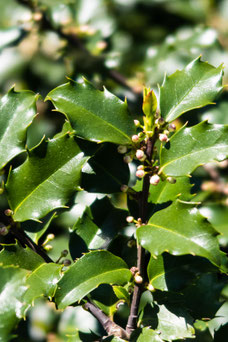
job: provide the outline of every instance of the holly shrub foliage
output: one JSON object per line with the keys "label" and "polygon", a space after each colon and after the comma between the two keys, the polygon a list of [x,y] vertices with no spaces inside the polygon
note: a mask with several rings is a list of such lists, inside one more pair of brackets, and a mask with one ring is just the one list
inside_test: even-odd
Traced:
{"label": "holly shrub foliage", "polygon": [[[24,319],[38,297],[44,297],[55,304],[58,310],[65,310],[70,306],[81,306],[90,312],[100,323],[103,328],[100,337],[93,333],[85,334],[75,329],[67,336],[67,341],[95,341],[99,340],[114,341],[174,341],[195,338],[197,329],[213,334],[223,323],[226,310],[221,299],[221,291],[227,281],[228,261],[225,253],[220,250],[217,231],[198,208],[200,203],[192,190],[191,173],[200,165],[214,161],[223,161],[228,155],[228,126],[208,123],[204,121],[192,126],[185,124],[177,129],[174,121],[186,112],[189,116],[194,115],[193,109],[211,104],[222,89],[223,66],[215,67],[202,61],[199,56],[184,68],[165,78],[157,96],[153,90],[144,87],[142,110],[136,120],[129,110],[127,100],[122,101],[106,89],[100,91],[85,79],[78,83],[70,79],[47,94],[45,101],[51,101],[60,116],[64,114],[65,122],[61,130],[51,139],[43,138],[34,148],[26,146],[26,132],[37,114],[36,104],[40,96],[30,91],[15,91],[13,87],[0,101],[0,165],[3,172],[1,192],[7,197],[8,205],[0,230],[2,237],[0,291],[0,341],[9,341],[19,320]],[[66,259],[68,251],[64,249],[59,257],[48,254],[51,246],[46,244],[54,238],[54,234],[47,234],[48,227],[56,215],[65,215],[70,209],[77,212],[74,223],[70,227],[69,244],[70,258]]]}

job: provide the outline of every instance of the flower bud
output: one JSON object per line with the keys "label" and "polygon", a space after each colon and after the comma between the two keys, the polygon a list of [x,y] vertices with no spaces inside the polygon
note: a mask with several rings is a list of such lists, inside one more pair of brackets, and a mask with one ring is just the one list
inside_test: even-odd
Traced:
{"label": "flower bud", "polygon": [[157,175],[153,175],[150,179],[150,184],[155,185],[157,185],[160,181],[160,177]]}
{"label": "flower bud", "polygon": [[168,130],[171,132],[173,132],[177,129],[176,128],[175,124],[169,124],[168,126]]}
{"label": "flower bud", "polygon": [[12,216],[13,215],[13,211],[10,209],[6,209],[4,212],[6,216]]}
{"label": "flower bud", "polygon": [[139,127],[140,125],[140,121],[138,120],[134,120],[134,123],[136,127]]}
{"label": "flower bud", "polygon": [[136,158],[140,160],[140,159],[144,158],[145,155],[143,151],[138,149],[136,152]]}
{"label": "flower bud", "polygon": [[138,274],[136,274],[134,278],[136,284],[142,284],[143,280],[143,278]]}
{"label": "flower bud", "polygon": [[137,170],[136,172],[136,176],[139,178],[143,178],[145,175],[145,174],[144,170]]}
{"label": "flower bud", "polygon": [[122,186],[121,184],[120,190],[125,193],[126,191],[127,193],[128,187],[128,186],[123,184]]}
{"label": "flower bud", "polygon": [[155,289],[152,284],[148,284],[147,289],[152,292],[154,292]]}
{"label": "flower bud", "polygon": [[167,181],[171,184],[175,184],[176,183],[176,179],[172,177],[167,177]]}
{"label": "flower bud", "polygon": [[50,245],[47,245],[43,248],[48,252],[50,251],[54,248]]}
{"label": "flower bud", "polygon": [[61,253],[61,257],[66,257],[68,254],[68,250],[63,250]]}
{"label": "flower bud", "polygon": [[2,236],[6,236],[9,232],[9,230],[5,225],[1,224],[0,225],[0,235]]}
{"label": "flower bud", "polygon": [[161,126],[163,126],[165,123],[165,119],[163,117],[159,117],[159,118],[155,120],[155,124],[157,124]]}
{"label": "flower bud", "polygon": [[123,159],[125,163],[129,163],[132,162],[133,159],[132,158],[130,155],[126,155],[126,157],[125,155]]}
{"label": "flower bud", "polygon": [[53,234],[48,234],[47,237],[48,240],[50,241],[54,239],[55,237],[55,235]]}
{"label": "flower bud", "polygon": [[165,134],[161,134],[163,133],[159,134],[159,140],[162,142],[167,142],[168,140],[168,136]]}
{"label": "flower bud", "polygon": [[134,221],[134,217],[132,216],[128,216],[127,215],[126,220],[128,223],[132,223]]}
{"label": "flower bud", "polygon": [[127,242],[127,246],[130,248],[134,247],[136,245],[136,241],[132,239]]}
{"label": "flower bud", "polygon": [[143,165],[139,165],[137,168],[137,170],[144,170],[144,166]]}
{"label": "flower bud", "polygon": [[135,143],[137,143],[139,140],[139,136],[137,135],[133,135],[132,137],[132,141]]}
{"label": "flower bud", "polygon": [[3,194],[4,190],[4,188],[0,188],[0,195]]}
{"label": "flower bud", "polygon": [[169,135],[170,132],[168,130],[164,130],[163,133],[167,135]]}
{"label": "flower bud", "polygon": [[64,261],[63,259],[63,264],[64,266],[68,266],[71,265],[71,261],[69,259],[65,259]]}
{"label": "flower bud", "polygon": [[127,146],[121,145],[119,145],[117,149],[118,153],[123,154],[127,152]]}

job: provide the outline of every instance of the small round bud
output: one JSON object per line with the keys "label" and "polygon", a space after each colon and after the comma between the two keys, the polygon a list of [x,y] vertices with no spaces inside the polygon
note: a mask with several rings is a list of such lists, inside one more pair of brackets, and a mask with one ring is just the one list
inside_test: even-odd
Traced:
{"label": "small round bud", "polygon": [[71,265],[71,261],[68,259],[64,259],[66,260],[62,260],[64,261],[62,262],[64,266],[68,266]]}
{"label": "small round bud", "polygon": [[66,257],[68,254],[68,250],[63,250],[61,253],[61,257]]}
{"label": "small round bud", "polygon": [[176,183],[176,179],[172,177],[167,177],[167,181],[171,184],[175,184]]}
{"label": "small round bud", "polygon": [[169,135],[170,132],[168,130],[164,130],[163,133],[167,135]]}
{"label": "small round bud", "polygon": [[126,220],[128,223],[132,223],[134,221],[134,217],[132,216],[128,216],[127,215]]}
{"label": "small round bud", "polygon": [[176,125],[174,124],[170,124],[168,125],[168,129],[170,132],[174,132],[176,129]]}
{"label": "small round bud", "polygon": [[160,177],[157,175],[153,175],[150,179],[150,184],[155,185],[157,185],[160,181]]}
{"label": "small round bud", "polygon": [[136,172],[136,176],[139,178],[143,178],[145,175],[145,174],[144,170],[137,170]]}
{"label": "small round bud", "polygon": [[152,284],[148,284],[147,289],[152,292],[155,290],[155,289]]}
{"label": "small round bud", "polygon": [[128,186],[123,184],[122,186],[121,184],[120,190],[125,193],[126,192],[128,191]]}
{"label": "small round bud", "polygon": [[0,195],[3,194],[4,190],[3,188],[0,188]]}
{"label": "small round bud", "polygon": [[48,252],[50,251],[54,248],[50,245],[47,245],[43,248]]}
{"label": "small round bud", "polygon": [[9,233],[9,229],[5,226],[2,224],[1,223],[0,230],[0,234],[1,236],[5,236]]}
{"label": "small round bud", "polygon": [[134,247],[136,244],[135,240],[132,239],[127,242],[127,246],[130,248]]}
{"label": "small round bud", "polygon": [[143,151],[138,149],[136,152],[136,158],[140,160],[140,159],[144,158],[145,155]]}
{"label": "small round bud", "polygon": [[134,120],[134,123],[137,128],[138,126],[139,128],[140,124],[139,120]]}
{"label": "small round bud", "polygon": [[33,15],[34,22],[35,21],[40,21],[41,20],[43,16],[41,12],[35,12]]}
{"label": "small round bud", "polygon": [[143,165],[139,165],[137,168],[137,170],[144,170],[144,166]]}
{"label": "small round bud", "polygon": [[118,153],[123,154],[127,152],[127,146],[121,145],[119,145],[117,149]]}
{"label": "small round bud", "polygon": [[159,140],[162,142],[167,142],[168,140],[168,136],[165,134],[161,134],[163,133],[159,134]]}
{"label": "small round bud", "polygon": [[142,132],[141,132],[138,134],[139,138],[142,138],[146,135]]}
{"label": "small round bud", "polygon": [[12,216],[13,215],[13,211],[10,209],[6,209],[4,212],[6,216]]}
{"label": "small round bud", "polygon": [[47,240],[51,241],[52,240],[56,237],[55,236],[54,234],[48,234],[47,236]]}
{"label": "small round bud", "polygon": [[125,155],[123,159],[125,163],[131,163],[133,159],[132,158],[130,155],[126,155],[126,157]]}
{"label": "small round bud", "polygon": [[132,137],[132,141],[135,143],[137,143],[139,140],[139,136],[137,135],[133,135]]}
{"label": "small round bud", "polygon": [[143,278],[138,274],[136,274],[134,278],[136,284],[142,284],[143,280]]}
{"label": "small round bud", "polygon": [[163,117],[159,117],[161,118],[158,118],[158,124],[160,125],[164,125],[165,123],[165,119]]}

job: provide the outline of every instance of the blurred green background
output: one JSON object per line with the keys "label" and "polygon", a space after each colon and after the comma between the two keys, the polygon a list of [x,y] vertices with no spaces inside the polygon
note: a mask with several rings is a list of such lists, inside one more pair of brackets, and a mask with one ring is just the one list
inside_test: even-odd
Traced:
{"label": "blurred green background", "polygon": [[[169,74],[184,67],[192,60],[201,54],[203,60],[217,66],[224,62],[224,84],[228,83],[228,0],[67,0],[38,0],[34,1],[18,0],[0,0],[0,96],[16,83],[16,90],[29,89],[41,94],[43,98],[53,88],[66,81],[66,76],[76,80],[84,76],[99,88],[104,85],[123,100],[127,96],[132,113],[136,116],[141,114],[142,89],[144,85],[152,87],[158,93],[157,84],[161,84],[165,73]],[[91,328],[96,334],[101,331],[94,318],[80,307],[70,307],[62,313],[56,311],[54,305],[43,300],[38,300],[34,308],[30,310],[27,321],[20,323],[17,332],[19,336],[15,341],[46,341],[50,342],[67,341],[86,341]],[[228,250],[228,163],[226,162],[212,164],[197,169],[193,176],[194,191],[198,193],[195,201],[202,201],[201,211],[223,235],[218,239],[224,252]],[[69,229],[84,210],[87,204],[102,198],[102,194],[93,194],[89,196],[77,196],[70,210],[58,215],[49,226],[48,232],[56,235],[50,255],[56,260],[63,249],[69,249],[68,243]],[[39,101],[38,106],[39,115],[29,129],[27,143],[29,147],[36,145],[44,134],[50,138],[59,131],[64,121],[64,117],[52,111],[51,103]],[[216,105],[195,111],[192,117],[188,116],[189,123],[194,124],[203,119],[216,124],[228,124],[228,95],[226,87]],[[219,334],[213,338],[207,334],[198,342],[225,341]],[[118,206],[123,206],[124,199],[116,195],[110,195],[111,202]],[[70,338],[65,335],[75,333],[75,327],[86,334]],[[7,207],[5,198],[1,195],[0,204],[2,213]],[[228,287],[223,290],[223,299],[228,299]],[[180,126],[186,121],[184,117],[176,123]],[[209,327],[197,327],[203,331]],[[126,313],[123,306],[122,319]],[[228,311],[227,305],[224,310]]]}

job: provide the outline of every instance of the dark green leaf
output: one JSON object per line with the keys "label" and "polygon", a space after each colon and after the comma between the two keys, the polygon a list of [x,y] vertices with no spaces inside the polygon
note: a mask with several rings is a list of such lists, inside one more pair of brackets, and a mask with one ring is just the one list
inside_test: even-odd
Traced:
{"label": "dark green leaf", "polygon": [[162,116],[164,117],[166,121],[170,122],[174,120],[184,113],[193,109],[205,106],[212,103],[217,95],[222,89],[222,83],[223,67],[222,65],[216,68],[209,64],[201,61],[199,56],[189,64],[188,64],[186,68],[181,71],[177,71],[169,77],[165,77],[162,87],[160,89],[160,107]]}
{"label": "dark green leaf", "polygon": [[0,266],[1,277],[0,278],[0,342],[8,342],[11,338],[10,333],[15,326],[18,322],[21,317],[20,314],[20,310],[23,304],[23,296],[27,288],[25,282],[26,276],[28,272],[24,270],[18,268],[10,267],[4,268]]}
{"label": "dark green leaf", "polygon": [[43,296],[50,298],[53,297],[57,288],[57,284],[61,276],[60,272],[62,266],[54,263],[47,264],[43,264],[38,267],[35,271],[30,274],[26,281],[26,284],[29,288],[25,293],[23,297],[23,306],[21,309],[21,315],[25,315],[26,311],[32,306],[36,298]]}
{"label": "dark green leaf", "polygon": [[181,312],[176,314],[175,314],[171,311],[169,311],[164,305],[160,305],[162,306],[159,306],[158,321],[157,331],[160,331],[161,333],[160,337],[166,341],[172,341],[180,339],[182,340],[188,338],[194,338],[194,330],[193,326],[188,323],[185,316]]}
{"label": "dark green leaf", "polygon": [[9,245],[5,245],[3,250],[0,253],[0,263],[4,266],[15,266],[28,270],[33,270],[39,266],[44,262],[43,258],[34,252],[29,248],[28,247],[24,248],[20,246],[17,244],[13,244]]}
{"label": "dark green leaf", "polygon": [[36,101],[38,97],[37,95],[30,91],[15,92],[13,88],[0,100],[0,168],[2,168],[13,158],[25,150],[26,132],[28,127],[31,123],[36,114]]}
{"label": "dark green leaf", "polygon": [[81,169],[87,159],[81,151],[75,141],[73,136],[66,135],[59,138],[40,142],[42,143],[30,151],[26,162],[10,173],[6,186],[8,199],[11,207],[14,213],[13,217],[15,221],[36,220],[46,215],[53,209],[63,207],[78,188],[80,183],[80,177]]}
{"label": "dark green leaf", "polygon": [[153,330],[148,328],[144,328],[142,331],[142,332],[137,340],[137,342],[163,342],[159,335],[160,335],[159,333]]}
{"label": "dark green leaf", "polygon": [[95,89],[88,81],[84,80],[83,83],[78,83],[71,81],[54,89],[48,94],[47,99],[51,100],[58,111],[64,113],[71,124],[77,135],[88,140],[100,142],[104,141],[119,144],[131,144],[131,137],[135,131],[134,123],[130,115],[129,115],[127,103],[123,102],[105,89],[103,92]]}
{"label": "dark green leaf", "polygon": [[156,258],[151,257],[147,269],[149,281],[152,286],[156,289],[164,291],[179,291],[190,282],[192,282],[199,273],[202,272],[217,271],[215,267],[210,264],[206,259],[194,256],[189,255],[183,256],[173,256],[167,253],[164,253]]}
{"label": "dark green leaf", "polygon": [[216,237],[217,233],[213,228],[192,204],[188,204],[177,201],[165,209],[155,213],[150,219],[147,225],[139,227],[136,232],[139,243],[153,255],[158,255],[166,251],[172,254],[177,255],[191,254],[201,256],[206,258],[215,265],[225,272],[227,269],[227,259],[224,253],[219,250],[218,242]]}
{"label": "dark green leaf", "polygon": [[[92,192],[103,193],[107,193],[120,192],[120,188],[122,184],[128,184],[129,178],[129,169],[127,164],[123,160],[123,155],[119,154],[115,145],[106,144],[101,146],[94,156],[90,159],[83,169],[82,178],[82,187],[87,191]],[[89,167],[89,173],[86,173],[86,168]]]}
{"label": "dark green leaf", "polygon": [[64,273],[63,277],[58,284],[58,288],[56,294],[56,302],[59,308],[62,309],[75,302],[80,300],[99,285],[103,283],[117,284],[121,285],[129,281],[131,277],[131,272],[127,268],[127,266],[123,260],[113,255],[110,252],[104,251],[94,251],[87,254],[82,257]]}
{"label": "dark green leaf", "polygon": [[[166,202],[175,200],[177,197],[182,200],[189,201],[194,197],[191,193],[191,191],[192,185],[191,185],[189,177],[177,177],[176,179],[176,183],[172,184],[165,180],[160,182],[156,186],[152,185],[150,186],[149,193],[148,201],[152,203],[159,204]],[[133,188],[133,189],[137,191],[141,191],[142,187],[142,181],[138,180],[136,184]]]}
{"label": "dark green leaf", "polygon": [[166,175],[175,176],[182,176],[190,174],[198,166],[215,160],[222,161],[228,156],[228,126],[208,124],[207,122],[203,122],[195,126],[188,128],[184,127],[171,137],[169,144],[162,148],[160,161],[161,167],[160,172],[164,172]]}

